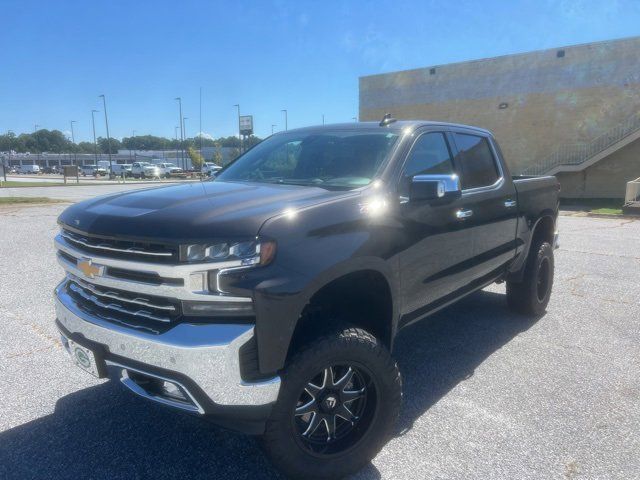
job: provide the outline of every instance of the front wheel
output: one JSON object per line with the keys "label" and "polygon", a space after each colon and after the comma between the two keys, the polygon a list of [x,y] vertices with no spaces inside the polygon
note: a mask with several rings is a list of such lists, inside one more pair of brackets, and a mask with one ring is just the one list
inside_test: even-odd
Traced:
{"label": "front wheel", "polygon": [[321,337],[293,357],[283,375],[280,394],[267,425],[263,439],[263,446],[274,465],[290,478],[339,478],[358,471],[377,454],[386,442],[399,416],[402,395],[401,378],[397,365],[383,345],[372,335],[360,329],[348,328],[336,334]]}
{"label": "front wheel", "polygon": [[549,242],[542,242],[531,247],[525,268],[523,282],[507,282],[507,299],[509,307],[516,312],[531,315],[541,315],[545,310],[550,299],[553,284],[554,272],[554,261],[553,248]]}

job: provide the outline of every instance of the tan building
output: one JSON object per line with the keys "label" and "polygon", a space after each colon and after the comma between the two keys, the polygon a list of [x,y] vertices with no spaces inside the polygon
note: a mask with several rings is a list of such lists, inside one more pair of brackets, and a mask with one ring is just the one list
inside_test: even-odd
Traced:
{"label": "tan building", "polygon": [[561,181],[563,197],[586,198],[624,198],[626,182],[640,177],[640,37],[587,44],[370,76],[360,78],[360,120],[378,120],[387,112],[400,119],[427,119],[476,125],[493,131],[514,174],[556,174]]}

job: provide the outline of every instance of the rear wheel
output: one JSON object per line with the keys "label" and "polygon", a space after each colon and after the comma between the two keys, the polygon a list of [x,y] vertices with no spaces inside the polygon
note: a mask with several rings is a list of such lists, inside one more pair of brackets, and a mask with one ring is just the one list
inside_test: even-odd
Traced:
{"label": "rear wheel", "polygon": [[264,449],[275,465],[288,476],[296,478],[339,478],[359,470],[378,453],[391,433],[399,414],[401,399],[401,379],[397,366],[387,350],[370,334],[360,329],[350,328],[335,334],[322,337],[294,356],[284,373],[280,394],[267,425],[263,440]]}
{"label": "rear wheel", "polygon": [[507,282],[507,299],[509,307],[516,312],[531,315],[540,315],[544,312],[549,301],[553,285],[554,269],[554,264],[553,247],[547,242],[542,242],[532,246],[525,269],[524,277],[522,282]]}

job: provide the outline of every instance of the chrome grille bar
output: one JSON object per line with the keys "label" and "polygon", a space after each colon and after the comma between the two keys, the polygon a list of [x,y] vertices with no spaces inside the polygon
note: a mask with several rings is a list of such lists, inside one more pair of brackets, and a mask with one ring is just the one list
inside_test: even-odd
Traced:
{"label": "chrome grille bar", "polygon": [[74,282],[80,285],[83,289],[88,290],[95,295],[99,297],[112,299],[117,301],[135,304],[159,310],[164,310],[176,313],[176,308],[172,305],[166,305],[154,304],[147,299],[142,297],[130,298],[124,297],[113,291],[112,290],[102,291],[90,284],[70,274],[69,275],[70,279]]}
{"label": "chrome grille bar", "polygon": [[157,252],[147,251],[136,248],[126,248],[128,249],[118,248],[103,244],[92,244],[70,235],[69,232],[63,230],[60,235],[71,243],[78,244],[88,248],[109,251],[121,253],[161,257],[172,257],[174,253],[168,252]]}
{"label": "chrome grille bar", "polygon": [[145,310],[131,310],[123,307],[123,306],[113,303],[107,303],[103,302],[95,295],[88,293],[75,283],[71,282],[68,286],[69,289],[79,295],[84,299],[99,307],[109,310],[112,310],[127,315],[146,318],[152,320],[168,323],[171,322],[171,318],[157,315]]}

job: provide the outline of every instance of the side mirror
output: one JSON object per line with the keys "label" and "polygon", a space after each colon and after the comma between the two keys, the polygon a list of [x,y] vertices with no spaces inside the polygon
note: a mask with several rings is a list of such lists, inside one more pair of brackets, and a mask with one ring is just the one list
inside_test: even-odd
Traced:
{"label": "side mirror", "polygon": [[458,175],[427,174],[429,175],[417,175],[411,178],[409,201],[452,200],[461,196],[461,187]]}

